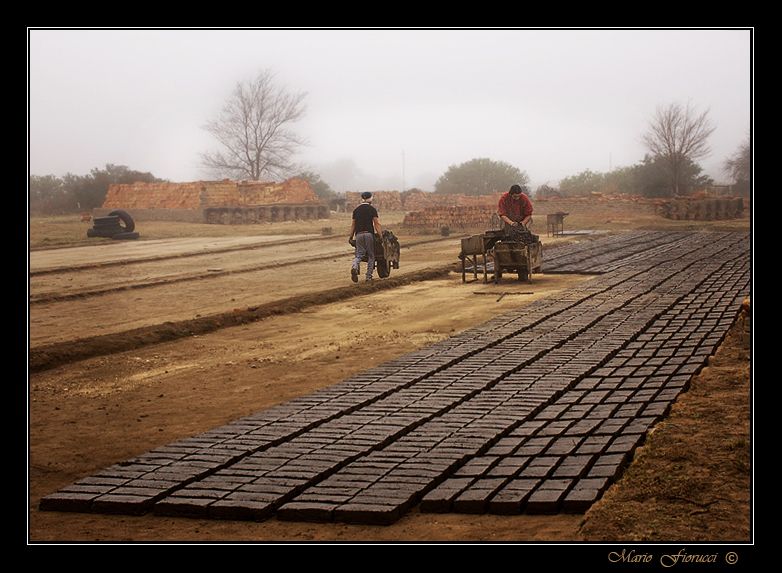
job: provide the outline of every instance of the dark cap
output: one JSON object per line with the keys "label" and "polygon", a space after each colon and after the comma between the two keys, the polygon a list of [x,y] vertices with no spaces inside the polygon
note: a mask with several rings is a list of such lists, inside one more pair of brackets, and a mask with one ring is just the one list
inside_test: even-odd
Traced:
{"label": "dark cap", "polygon": [[370,192],[362,192],[361,195],[361,199],[365,200],[368,199],[372,198],[372,193]]}

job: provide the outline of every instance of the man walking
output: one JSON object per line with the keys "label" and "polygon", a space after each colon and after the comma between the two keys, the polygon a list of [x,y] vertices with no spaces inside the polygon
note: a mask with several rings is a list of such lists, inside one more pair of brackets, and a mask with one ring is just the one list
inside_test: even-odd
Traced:
{"label": "man walking", "polygon": [[375,263],[374,242],[374,234],[382,235],[382,231],[377,210],[372,205],[372,194],[364,191],[361,195],[361,204],[354,209],[352,216],[351,233],[349,239],[351,245],[355,235],[355,257],[352,264],[351,273],[352,282],[357,282],[360,271],[360,263],[363,257],[367,255],[367,264],[366,281],[371,281]]}

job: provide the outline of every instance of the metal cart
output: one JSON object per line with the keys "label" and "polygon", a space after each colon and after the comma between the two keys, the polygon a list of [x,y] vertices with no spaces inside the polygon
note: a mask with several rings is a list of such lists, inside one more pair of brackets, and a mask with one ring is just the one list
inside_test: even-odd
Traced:
{"label": "metal cart", "polygon": [[462,280],[466,283],[466,260],[471,259],[474,278],[478,279],[478,256],[482,256],[484,283],[488,283],[488,266],[491,259],[495,284],[499,282],[504,272],[516,272],[520,280],[530,281],[533,272],[540,272],[542,261],[542,245],[536,237],[535,242],[529,243],[509,238],[503,230],[487,231],[479,235],[475,235],[461,240],[461,251],[459,256],[462,264]]}

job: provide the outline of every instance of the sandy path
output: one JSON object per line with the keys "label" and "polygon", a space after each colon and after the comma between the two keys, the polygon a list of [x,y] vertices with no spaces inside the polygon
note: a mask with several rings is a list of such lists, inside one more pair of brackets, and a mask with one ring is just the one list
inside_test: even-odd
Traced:
{"label": "sandy path", "polygon": [[[271,302],[298,295],[351,284],[349,274],[351,256],[348,250],[342,257],[274,269],[227,275],[135,290],[121,291],[79,299],[36,304],[30,306],[30,346],[34,347],[48,343],[122,331],[169,321],[183,320]],[[410,247],[402,252],[400,269],[391,271],[393,276],[419,271],[451,260],[457,262],[458,247],[447,241]]]}
{"label": "sandy path", "polygon": [[[119,241],[105,244],[31,251],[30,256],[30,267],[33,271],[68,267],[73,265],[103,263],[117,261],[141,260],[154,256],[176,256],[184,254],[210,251],[216,249],[244,247],[301,238],[288,235],[266,235],[262,236],[202,237],[132,241]],[[320,235],[310,235],[314,238]]]}

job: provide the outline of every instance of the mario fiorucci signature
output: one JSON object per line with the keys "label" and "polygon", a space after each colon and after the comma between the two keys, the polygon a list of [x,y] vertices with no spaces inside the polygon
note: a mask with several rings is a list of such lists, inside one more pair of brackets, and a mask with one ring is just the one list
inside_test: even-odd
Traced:
{"label": "mario fiorucci signature", "polygon": [[[720,562],[719,553],[706,553],[702,554],[688,553],[685,549],[681,549],[676,553],[664,553],[659,556],[659,562],[663,567],[668,568],[674,567],[679,564],[715,564]],[[622,549],[621,552],[609,552],[608,557],[609,562],[614,563],[651,563],[655,558],[655,554],[651,553],[639,553],[634,550],[630,550]],[[724,556],[724,560],[727,564],[732,565],[738,563],[738,555],[734,552],[727,552]]]}

